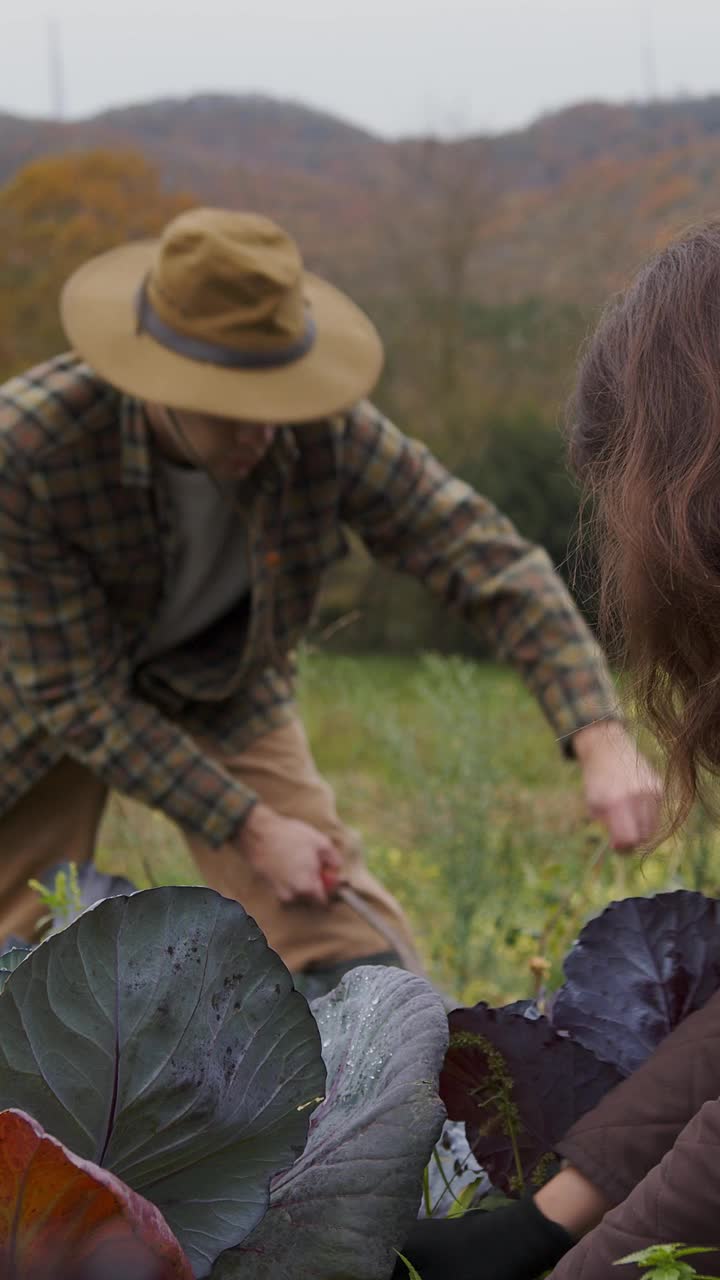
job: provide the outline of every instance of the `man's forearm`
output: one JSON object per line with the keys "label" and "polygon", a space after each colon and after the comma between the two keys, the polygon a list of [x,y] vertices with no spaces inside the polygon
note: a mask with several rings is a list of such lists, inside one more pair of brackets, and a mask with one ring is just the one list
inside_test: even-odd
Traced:
{"label": "man's forearm", "polygon": [[161,811],[181,827],[203,836],[213,846],[221,846],[237,832],[255,803],[256,796],[207,755],[193,739],[151,704],[134,696],[121,685],[108,683],[72,700],[39,703],[33,708],[42,726],[60,740],[68,754],[81,761],[113,789]]}
{"label": "man's forearm", "polygon": [[565,754],[574,755],[578,735],[589,726],[621,718],[617,691],[601,650],[545,553],[540,548],[528,548],[526,554],[504,573],[497,585],[499,598],[494,625],[499,651],[518,671],[542,708]]}

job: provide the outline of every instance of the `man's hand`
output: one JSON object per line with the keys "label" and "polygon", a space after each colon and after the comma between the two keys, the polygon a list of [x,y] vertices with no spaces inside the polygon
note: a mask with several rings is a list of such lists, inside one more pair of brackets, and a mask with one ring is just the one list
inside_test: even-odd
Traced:
{"label": "man's hand", "polygon": [[661,780],[621,724],[616,721],[601,721],[586,727],[574,734],[573,743],[582,771],[586,803],[591,816],[604,824],[607,829],[612,847],[619,851],[629,851],[651,839],[656,832],[660,821],[663,790]]}
{"label": "man's hand", "polygon": [[314,827],[302,821],[281,816],[265,805],[257,803],[253,807],[234,842],[239,851],[253,869],[267,880],[280,902],[287,905],[299,902],[328,906],[328,893],[326,884],[332,881],[327,872],[339,872],[341,865],[339,854],[330,840]]}

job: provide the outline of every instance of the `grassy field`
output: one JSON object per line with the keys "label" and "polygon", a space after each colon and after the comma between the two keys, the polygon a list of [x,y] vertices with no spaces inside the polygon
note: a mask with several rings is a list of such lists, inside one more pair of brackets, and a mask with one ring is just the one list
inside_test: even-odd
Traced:
{"label": "grassy field", "polygon": [[[311,652],[303,658],[300,703],[318,763],[336,790],[340,812],[364,837],[370,865],[404,905],[414,923],[423,957],[436,980],[458,1000],[498,1003],[532,994],[545,974],[551,987],[560,980],[560,961],[584,920],[615,898],[687,886],[715,895],[720,887],[720,842],[705,820],[696,819],[680,842],[645,857],[620,858],[608,851],[602,831],[585,818],[577,768],[563,760],[537,706],[512,673],[503,668],[429,656],[421,659],[351,658]],[[103,826],[100,861],[108,870],[125,871],[142,883],[193,882],[193,866],[176,831],[161,817],[115,799]]]}

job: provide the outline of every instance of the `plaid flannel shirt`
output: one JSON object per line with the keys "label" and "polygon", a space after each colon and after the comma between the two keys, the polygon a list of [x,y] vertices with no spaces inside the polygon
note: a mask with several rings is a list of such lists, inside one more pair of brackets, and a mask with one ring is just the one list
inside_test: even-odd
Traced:
{"label": "plaid flannel shirt", "polygon": [[156,467],[142,404],[111,388],[73,354],[66,354],[13,379],[0,389],[0,634],[5,660],[0,682],[0,813],[4,812],[66,753],[78,759],[112,787],[152,806],[218,846],[241,824],[255,798],[203,749],[235,751],[293,715],[293,650],[307,629],[325,569],[348,551],[344,526],[355,529],[373,556],[416,577],[483,634],[517,667],[542,705],[558,737],[566,738],[585,724],[615,714],[614,688],[595,644],[543,550],[524,541],[492,504],[448,473],[422,445],[404,436],[369,403],[333,420],[279,430],[265,460],[238,488],[238,501],[247,514],[251,593],[233,611],[191,641],[142,665],[135,656],[173,575],[176,536],[171,502]]}

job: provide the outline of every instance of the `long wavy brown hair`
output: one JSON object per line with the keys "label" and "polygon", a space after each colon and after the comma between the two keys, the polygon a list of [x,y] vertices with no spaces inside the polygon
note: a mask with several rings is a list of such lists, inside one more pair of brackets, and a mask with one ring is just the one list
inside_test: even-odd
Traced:
{"label": "long wavy brown hair", "polygon": [[571,461],[584,486],[592,516],[593,544],[600,571],[600,617],[604,637],[621,645],[626,664],[635,675],[633,689],[639,714],[651,725],[666,753],[673,830],[681,824],[698,794],[707,801],[707,774],[720,774],[720,220],[692,230],[657,254],[641,271],[627,291],[609,306],[582,357],[569,421]]}

